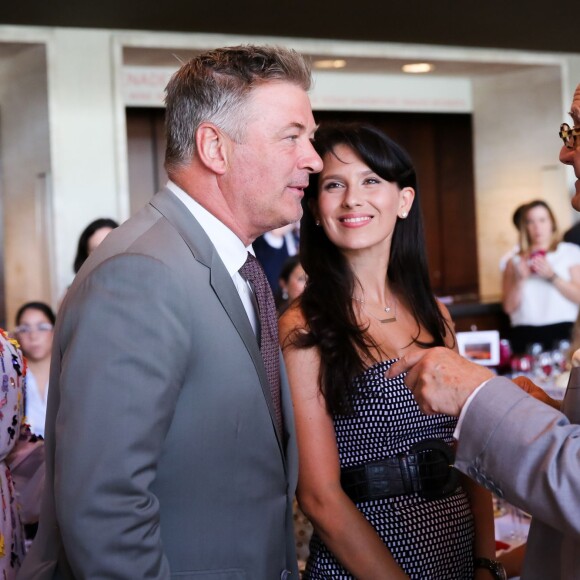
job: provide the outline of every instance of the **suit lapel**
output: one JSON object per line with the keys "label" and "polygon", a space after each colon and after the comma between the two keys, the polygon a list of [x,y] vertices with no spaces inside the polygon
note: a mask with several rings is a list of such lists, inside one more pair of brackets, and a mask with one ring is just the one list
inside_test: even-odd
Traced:
{"label": "suit lapel", "polygon": [[270,389],[265,370],[263,361],[255,335],[238,293],[227,270],[206,233],[191,213],[170,190],[164,189],[154,196],[150,203],[158,211],[174,226],[191,251],[195,259],[210,269],[210,284],[241,338],[253,361],[259,378],[261,387],[270,415],[282,456],[285,457],[282,433],[278,430]]}

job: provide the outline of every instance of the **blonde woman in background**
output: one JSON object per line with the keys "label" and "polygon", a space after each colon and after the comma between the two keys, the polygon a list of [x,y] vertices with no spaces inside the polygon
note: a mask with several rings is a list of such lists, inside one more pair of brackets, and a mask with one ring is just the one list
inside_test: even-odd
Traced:
{"label": "blonde woman in background", "polygon": [[537,200],[527,204],[522,213],[520,251],[507,263],[503,277],[503,308],[510,317],[512,327],[511,336],[512,347],[515,353],[524,353],[529,344],[537,342],[542,344],[545,349],[551,349],[558,340],[569,340],[573,324],[578,315],[580,300],[580,246],[560,241],[556,222],[553,212],[544,201]]}

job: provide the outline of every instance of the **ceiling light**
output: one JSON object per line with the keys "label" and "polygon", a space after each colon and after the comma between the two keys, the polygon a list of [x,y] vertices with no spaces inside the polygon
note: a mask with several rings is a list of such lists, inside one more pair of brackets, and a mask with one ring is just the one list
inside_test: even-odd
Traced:
{"label": "ceiling light", "polygon": [[342,59],[330,59],[326,60],[317,60],[313,63],[315,68],[322,69],[334,69],[343,68],[347,65],[346,60]]}
{"label": "ceiling light", "polygon": [[402,66],[402,70],[406,73],[419,74],[431,72],[435,68],[433,64],[427,63],[410,63]]}

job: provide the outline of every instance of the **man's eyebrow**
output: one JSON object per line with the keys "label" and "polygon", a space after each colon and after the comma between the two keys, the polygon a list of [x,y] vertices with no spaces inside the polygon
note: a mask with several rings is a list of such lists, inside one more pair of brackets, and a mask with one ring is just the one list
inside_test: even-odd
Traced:
{"label": "man's eyebrow", "polygon": [[[303,123],[297,122],[292,122],[286,127],[289,128],[293,128],[297,129],[302,132],[306,132],[306,127]],[[313,140],[314,138],[315,132],[318,130],[319,126],[317,123],[314,128],[310,134],[310,139]]]}
{"label": "man's eyebrow", "polygon": [[290,128],[295,128],[303,131],[304,130],[306,129],[305,125],[301,123],[296,121],[297,122],[290,122],[287,127]]}
{"label": "man's eyebrow", "polygon": [[303,134],[306,130],[306,126],[302,123],[296,121],[294,122],[290,122],[281,129],[281,133],[283,133],[286,131],[293,130],[291,129],[297,130]]}

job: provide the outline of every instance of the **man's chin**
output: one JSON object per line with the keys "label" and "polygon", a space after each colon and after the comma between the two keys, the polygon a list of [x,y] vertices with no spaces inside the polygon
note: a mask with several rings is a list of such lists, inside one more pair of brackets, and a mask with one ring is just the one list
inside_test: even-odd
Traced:
{"label": "man's chin", "polygon": [[287,222],[285,223],[294,223],[299,222],[302,217],[303,213],[302,205],[299,203],[295,206],[290,210],[289,210],[286,216]]}

